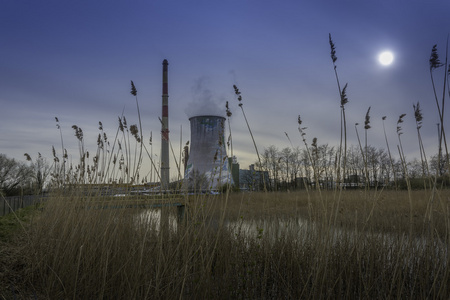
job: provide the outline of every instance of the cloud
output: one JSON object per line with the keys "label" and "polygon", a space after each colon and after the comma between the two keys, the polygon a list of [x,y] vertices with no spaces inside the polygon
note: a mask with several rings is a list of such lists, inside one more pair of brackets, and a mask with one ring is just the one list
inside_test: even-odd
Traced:
{"label": "cloud", "polygon": [[188,105],[185,110],[185,111],[189,118],[196,116],[206,115],[225,116],[225,106],[223,97],[219,96],[209,88],[211,86],[211,82],[209,78],[205,76],[202,76],[195,81],[191,89],[192,93],[193,99]]}

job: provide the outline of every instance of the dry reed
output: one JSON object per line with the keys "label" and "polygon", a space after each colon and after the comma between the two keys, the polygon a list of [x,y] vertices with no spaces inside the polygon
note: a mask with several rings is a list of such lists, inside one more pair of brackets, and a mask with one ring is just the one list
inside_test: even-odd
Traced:
{"label": "dry reed", "polygon": [[[370,192],[367,198],[362,191],[343,192],[335,225],[330,224],[327,217],[335,206],[334,192],[304,192],[292,193],[259,193],[210,196],[198,195],[186,200],[189,205],[188,215],[184,221],[177,224],[159,224],[163,220],[137,209],[94,209],[100,198],[77,195],[53,195],[42,212],[27,229],[29,239],[18,255],[30,258],[22,274],[25,285],[17,287],[17,292],[26,295],[34,291],[43,298],[115,298],[163,299],[184,298],[259,298],[263,299],[284,298],[433,298],[448,298],[449,264],[447,256],[448,230],[445,226],[448,213],[445,209],[435,208],[431,231],[423,227],[429,191],[413,192],[413,235],[408,234],[410,229],[408,196],[405,192],[387,191],[380,193]],[[450,195],[448,191],[441,191],[438,196],[448,202]],[[172,216],[165,222],[172,222],[174,212],[169,212]],[[263,200],[266,204],[263,209],[260,204]],[[373,202],[377,208],[372,212]]]}
{"label": "dry reed", "polygon": [[[346,191],[339,186],[339,191],[322,191],[318,183],[316,166],[313,162],[317,149],[317,138],[309,148],[299,116],[299,130],[315,175],[317,188],[291,193],[230,193],[229,189],[221,195],[163,196],[154,199],[144,195],[121,198],[101,196],[97,190],[80,189],[80,183],[92,182],[101,170],[107,173],[94,182],[135,182],[142,163],[141,155],[132,163],[132,150],[129,138],[129,128],[136,140],[135,149],[143,147],[151,157],[143,142],[142,131],[133,126],[128,127],[124,116],[119,117],[119,126],[109,156],[100,158],[106,151],[99,146],[107,139],[101,136],[93,170],[89,163],[89,154],[84,148],[83,131],[77,126],[72,127],[79,142],[80,162],[75,168],[62,171],[64,180],[59,179],[54,190],[42,210],[21,229],[26,232],[7,248],[14,249],[13,263],[0,260],[4,270],[1,275],[13,288],[0,290],[3,298],[28,297],[47,299],[207,299],[294,299],[313,298],[374,299],[421,298],[446,299],[450,298],[450,263],[448,257],[450,234],[449,190],[435,188],[412,192],[401,142],[403,115],[397,121],[398,147],[408,191],[365,190]],[[341,145],[339,149],[339,162],[336,167],[338,178],[345,175],[346,156],[345,87],[341,91],[335,64],[335,48],[330,36],[331,53],[341,100]],[[149,205],[155,201],[182,202],[189,208],[185,217],[177,222],[174,209],[162,207],[160,216],[153,210],[137,209],[136,203]],[[366,160],[369,116],[366,112]],[[345,149],[343,162],[341,166],[342,141]],[[235,87],[239,103],[242,99],[239,90]],[[22,284],[17,281],[17,274],[22,276]],[[2,244],[1,253],[5,253],[6,246]]]}

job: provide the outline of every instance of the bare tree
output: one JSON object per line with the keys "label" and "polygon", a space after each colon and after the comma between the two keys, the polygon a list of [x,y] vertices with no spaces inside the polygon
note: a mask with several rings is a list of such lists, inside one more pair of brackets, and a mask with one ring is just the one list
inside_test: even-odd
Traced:
{"label": "bare tree", "polygon": [[440,155],[438,154],[436,154],[431,157],[429,162],[430,166],[430,172],[436,174],[438,174],[438,176],[443,176],[446,172],[446,163],[444,154],[441,153]]}
{"label": "bare tree", "polygon": [[32,173],[32,169],[24,163],[17,161],[14,159],[8,158],[5,154],[0,154],[0,187],[1,193],[6,196],[18,194],[26,188],[29,188],[31,184]]}
{"label": "bare tree", "polygon": [[279,159],[279,151],[277,147],[272,145],[264,150],[262,157],[262,169],[267,171],[269,175],[269,189],[277,190],[279,185],[280,162]]}
{"label": "bare tree", "polygon": [[292,176],[292,171],[294,163],[294,156],[292,151],[291,148],[287,147],[281,150],[279,154],[280,166],[280,170],[282,182],[284,183],[285,189],[289,189],[292,182],[293,181]]}
{"label": "bare tree", "polygon": [[301,172],[301,151],[299,147],[295,147],[292,151],[292,163],[290,167],[292,179],[292,184],[294,189],[298,188],[297,187],[297,177],[299,177]]}
{"label": "bare tree", "polygon": [[347,169],[347,182],[349,181],[352,183],[360,183],[358,178],[364,174],[364,159],[361,153],[358,149],[358,147],[352,145],[348,150],[347,157],[347,164],[348,162]]}
{"label": "bare tree", "polygon": [[38,158],[33,161],[33,160],[29,154],[25,153],[26,160],[31,162],[30,169],[31,167],[31,176],[33,180],[33,188],[35,193],[41,193],[44,189],[47,183],[47,181],[51,172],[51,166],[47,162],[45,158],[38,152]]}

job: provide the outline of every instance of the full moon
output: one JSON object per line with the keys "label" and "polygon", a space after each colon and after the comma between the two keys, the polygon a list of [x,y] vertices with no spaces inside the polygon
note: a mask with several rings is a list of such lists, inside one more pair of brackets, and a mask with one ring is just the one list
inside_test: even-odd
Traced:
{"label": "full moon", "polygon": [[389,65],[393,62],[394,58],[393,53],[389,51],[384,51],[386,52],[382,52],[379,56],[378,59],[381,64],[386,66]]}

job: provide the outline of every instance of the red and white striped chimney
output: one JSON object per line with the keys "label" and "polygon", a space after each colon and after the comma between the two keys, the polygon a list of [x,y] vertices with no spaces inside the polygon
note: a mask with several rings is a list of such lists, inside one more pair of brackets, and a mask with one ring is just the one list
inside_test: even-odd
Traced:
{"label": "red and white striped chimney", "polygon": [[161,147],[161,185],[162,189],[168,189],[169,185],[169,173],[170,169],[169,164],[169,131],[168,108],[168,63],[167,59],[163,59],[163,66],[162,103],[162,111]]}

